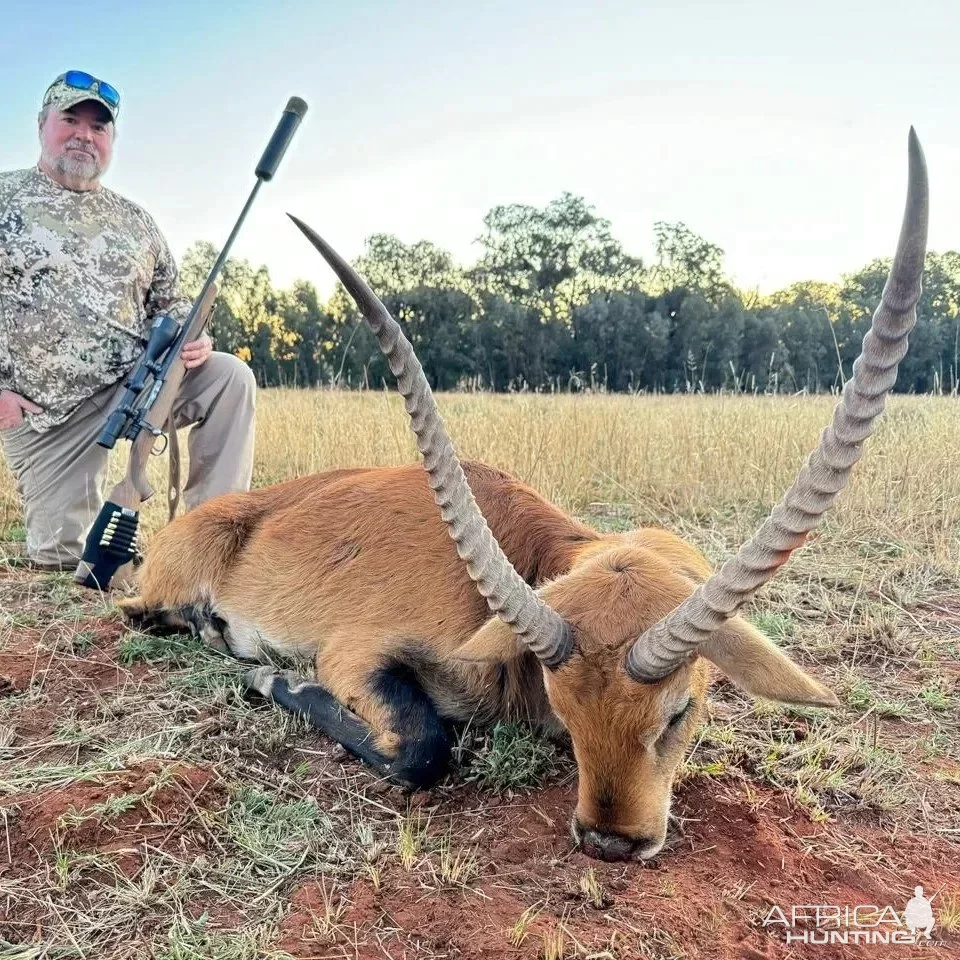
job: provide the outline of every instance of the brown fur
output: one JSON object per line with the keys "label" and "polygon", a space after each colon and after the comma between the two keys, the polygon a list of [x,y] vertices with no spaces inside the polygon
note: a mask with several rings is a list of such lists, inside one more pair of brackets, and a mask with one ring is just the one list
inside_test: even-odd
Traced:
{"label": "brown fur", "polygon": [[[338,470],[208,502],[170,524],[156,536],[140,574],[141,597],[123,604],[130,617],[176,616],[176,610],[205,608],[227,623],[224,639],[237,654],[255,657],[268,650],[311,656],[321,685],[370,726],[376,748],[391,757],[403,748],[404,737],[374,681],[386,662],[407,664],[441,717],[457,720],[510,718],[566,728],[571,737],[581,780],[573,830],[592,854],[608,857],[653,855],[663,842],[672,778],[700,719],[708,680],[707,664],[699,657],[656,684],[637,683],[626,674],[625,658],[633,639],[676,607],[712,570],[698,551],[666,530],[647,529],[605,536],[574,520],[517,479],[479,462],[463,464],[479,507],[513,567],[572,625],[576,647],[570,659],[555,671],[545,670],[516,640],[509,628],[490,615],[447,533],[420,466]],[[801,702],[830,704],[834,698],[744,621],[735,616],[704,651],[750,692]],[[690,701],[691,707],[674,726],[667,723]]]}

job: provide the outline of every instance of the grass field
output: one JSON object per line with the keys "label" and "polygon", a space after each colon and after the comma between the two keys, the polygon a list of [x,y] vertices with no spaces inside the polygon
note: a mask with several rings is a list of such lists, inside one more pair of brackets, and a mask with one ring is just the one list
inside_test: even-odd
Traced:
{"label": "grass field", "polygon": [[[682,769],[667,848],[652,865],[595,863],[572,848],[566,825],[576,797],[575,768],[565,749],[518,728],[462,731],[453,772],[436,790],[410,795],[391,787],[298,719],[243,698],[239,664],[184,637],[159,638],[128,631],[108,600],[74,586],[69,575],[38,575],[0,558],[0,959],[155,957],[170,960],[281,958],[491,958],[872,957],[889,948],[859,945],[787,946],[779,929],[762,925],[773,904],[891,905],[901,913],[916,884],[937,895],[935,941],[923,956],[955,956],[960,946],[960,452],[960,402],[950,398],[893,397],[850,482],[820,530],[748,608],[748,616],[838,694],[844,706],[835,713],[752,701],[717,676],[707,722]],[[724,560],[757,526],[790,483],[833,412],[834,398],[441,395],[437,398],[459,453],[508,469],[585,522],[605,531],[656,523],[690,538],[714,563]],[[256,486],[343,465],[409,463],[416,452],[400,399],[393,395],[267,390],[259,396]],[[22,537],[19,508],[10,477],[0,467],[0,541]],[[165,522],[162,494],[143,511],[148,535]],[[167,459],[157,458],[152,477],[162,492]],[[119,479],[123,458],[113,456],[110,481]]]}

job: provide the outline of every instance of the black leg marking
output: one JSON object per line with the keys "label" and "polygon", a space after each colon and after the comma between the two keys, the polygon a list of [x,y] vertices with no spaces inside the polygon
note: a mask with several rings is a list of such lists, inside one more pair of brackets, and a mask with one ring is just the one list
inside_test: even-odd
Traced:
{"label": "black leg marking", "polygon": [[303,714],[317,727],[344,746],[349,751],[393,780],[405,786],[420,788],[436,782],[447,770],[451,754],[450,741],[441,719],[410,668],[400,662],[393,662],[375,671],[371,681],[371,692],[387,706],[391,715],[391,731],[401,740],[396,756],[391,759],[374,747],[372,728],[320,685],[306,680],[292,671],[266,666],[249,672],[245,679],[247,686],[291,711]]}
{"label": "black leg marking", "polygon": [[[164,610],[145,608],[133,608],[120,606],[121,614],[124,620],[133,627],[142,632],[159,633],[170,632],[175,629],[173,624],[168,621],[169,614]],[[181,624],[180,629],[184,628],[187,624]]]}
{"label": "black leg marking", "polygon": [[375,672],[371,680],[371,690],[390,710],[393,730],[400,738],[400,748],[389,773],[393,778],[418,787],[427,786],[437,781],[446,771],[449,765],[451,753],[450,739],[444,724],[432,702],[423,689],[414,671],[406,663],[391,659]]}
{"label": "black leg marking", "polygon": [[313,725],[341,744],[353,754],[384,773],[388,773],[392,760],[374,747],[372,727],[345,707],[331,694],[318,684],[304,680],[301,676],[289,670],[278,670],[270,665],[251,670],[244,678],[247,687],[293,712],[305,715]]}
{"label": "black leg marking", "polygon": [[227,621],[214,612],[209,602],[202,605],[186,605],[173,609],[159,609],[147,610],[134,614],[127,614],[127,619],[141,631],[162,635],[182,632],[187,629],[193,637],[200,639],[209,646],[221,652],[235,656],[230,643],[231,638]]}

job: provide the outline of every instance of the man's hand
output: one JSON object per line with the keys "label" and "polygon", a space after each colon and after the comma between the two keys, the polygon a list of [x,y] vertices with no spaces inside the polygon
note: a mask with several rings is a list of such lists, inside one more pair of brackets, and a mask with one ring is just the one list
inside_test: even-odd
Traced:
{"label": "man's hand", "polygon": [[0,394],[0,429],[11,429],[20,426],[23,422],[23,412],[40,413],[42,408],[23,397],[9,390],[2,390]]}
{"label": "man's hand", "polygon": [[203,334],[199,339],[184,344],[180,356],[184,363],[184,367],[188,370],[200,366],[205,362],[212,352],[213,347],[211,338],[207,334]]}

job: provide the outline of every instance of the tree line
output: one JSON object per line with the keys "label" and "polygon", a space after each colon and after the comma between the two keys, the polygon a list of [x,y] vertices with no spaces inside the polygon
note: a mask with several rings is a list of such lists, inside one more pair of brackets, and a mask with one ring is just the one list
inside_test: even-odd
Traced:
{"label": "tree line", "polygon": [[[837,283],[803,281],[768,296],[737,289],[723,273],[723,250],[679,223],[655,223],[655,262],[647,264],[625,252],[605,221],[580,197],[566,193],[542,208],[517,204],[494,207],[484,218],[479,262],[463,267],[449,253],[425,240],[408,246],[392,235],[373,234],[355,265],[407,333],[434,389],[655,391],[660,392],[824,392],[840,388],[849,377],[886,279],[890,259],[877,259]],[[267,268],[230,258],[224,268],[210,331],[218,347],[248,361],[261,385],[377,387],[394,382],[374,339],[341,285],[325,303],[312,283],[300,280],[284,291],[273,287]],[[957,393],[960,355],[960,252],[928,253],[917,324],[895,388],[898,392]],[[187,251],[180,268],[184,293],[195,298],[218,253],[212,243],[198,242]]]}

